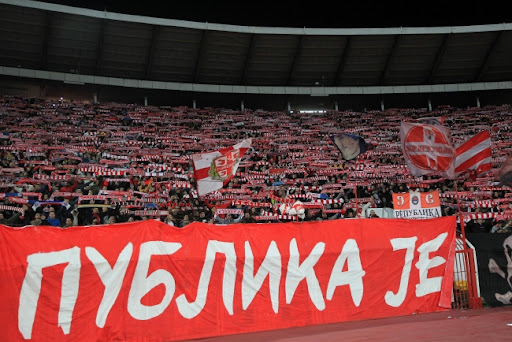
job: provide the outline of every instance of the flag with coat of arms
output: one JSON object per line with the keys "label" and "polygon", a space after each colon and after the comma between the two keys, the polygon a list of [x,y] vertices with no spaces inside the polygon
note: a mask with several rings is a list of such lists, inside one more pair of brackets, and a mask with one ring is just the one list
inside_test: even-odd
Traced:
{"label": "flag with coat of arms", "polygon": [[220,189],[225,185],[228,184],[235,174],[242,157],[251,146],[252,139],[247,139],[231,147],[211,152],[199,153],[192,155],[193,166],[194,170],[194,175],[197,185],[197,190],[199,197]]}
{"label": "flag with coat of arms", "polygon": [[437,173],[446,178],[451,179],[455,179],[463,174],[468,173],[474,176],[490,170],[492,166],[491,161],[492,156],[491,149],[491,139],[489,130],[480,132],[457,147],[453,147],[450,138],[450,128],[440,125],[406,122],[402,122],[400,132],[402,148],[405,160],[412,175],[419,176],[428,174]]}

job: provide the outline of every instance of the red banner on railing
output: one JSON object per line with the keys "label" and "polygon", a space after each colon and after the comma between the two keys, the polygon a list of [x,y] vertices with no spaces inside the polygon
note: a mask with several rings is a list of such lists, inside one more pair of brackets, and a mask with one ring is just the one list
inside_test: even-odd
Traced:
{"label": "red banner on railing", "polygon": [[450,308],[453,277],[455,217],[443,217],[426,220],[372,219],[344,219],[331,221],[275,224],[236,224],[224,226],[196,223],[181,229],[153,220],[112,225],[63,229],[47,226],[17,229],[0,226],[0,340],[5,341],[169,341],[309,325],[438,311]]}

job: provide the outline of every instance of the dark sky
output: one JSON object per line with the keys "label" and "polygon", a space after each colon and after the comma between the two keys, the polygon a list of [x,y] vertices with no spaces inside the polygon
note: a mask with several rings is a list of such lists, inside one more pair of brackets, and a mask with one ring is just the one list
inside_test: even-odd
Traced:
{"label": "dark sky", "polygon": [[451,2],[452,7],[448,7],[448,2],[409,1],[404,3],[385,1],[337,1],[311,0],[303,2],[299,1],[253,1],[241,0],[236,2],[226,1],[166,0],[144,0],[136,1],[124,0],[42,0],[42,1],[120,13],[135,14],[165,18],[214,23],[254,26],[329,28],[399,27],[440,26],[459,26],[466,25],[508,23],[512,23],[512,12],[503,8],[504,1],[487,1],[476,4],[472,3]]}

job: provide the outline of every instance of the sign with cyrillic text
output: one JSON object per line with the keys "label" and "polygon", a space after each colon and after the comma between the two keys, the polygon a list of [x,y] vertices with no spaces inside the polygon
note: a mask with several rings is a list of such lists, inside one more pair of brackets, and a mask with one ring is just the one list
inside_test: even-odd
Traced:
{"label": "sign with cyrillic text", "polygon": [[193,223],[181,229],[153,220],[112,225],[63,229],[49,226],[18,228],[0,227],[0,341],[170,341],[354,320],[360,320],[445,310],[451,308],[455,227],[455,217],[442,217],[427,220],[373,219],[338,220],[275,224],[251,224],[215,225],[203,223]]}
{"label": "sign with cyrillic text", "polygon": [[396,218],[419,219],[425,219],[438,217],[442,216],[438,189],[433,191],[425,192],[411,191],[407,193],[392,193],[394,212]]}

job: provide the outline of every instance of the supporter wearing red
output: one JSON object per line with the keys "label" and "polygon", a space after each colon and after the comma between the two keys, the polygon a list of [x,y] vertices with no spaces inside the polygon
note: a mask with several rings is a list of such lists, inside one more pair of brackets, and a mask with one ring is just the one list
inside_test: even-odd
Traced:
{"label": "supporter wearing red", "polygon": [[64,186],[63,186],[58,190],[61,192],[67,192],[72,193],[77,189],[78,185],[78,182],[75,178],[71,184],[69,182]]}

